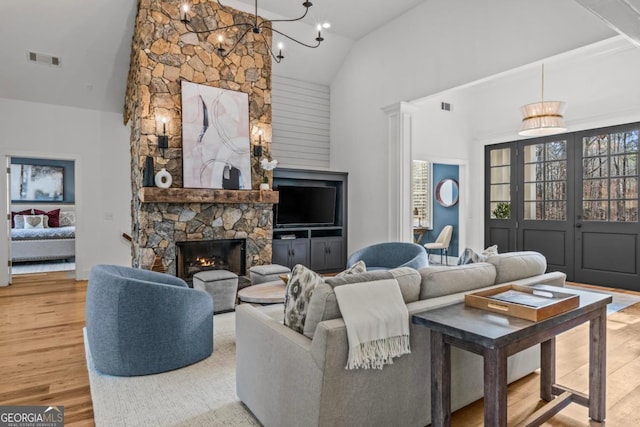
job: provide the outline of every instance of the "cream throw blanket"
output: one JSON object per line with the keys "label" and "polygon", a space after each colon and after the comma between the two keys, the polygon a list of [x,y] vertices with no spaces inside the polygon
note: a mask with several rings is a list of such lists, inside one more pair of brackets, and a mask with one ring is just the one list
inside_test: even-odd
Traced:
{"label": "cream throw blanket", "polygon": [[410,353],[409,330],[409,315],[400,290],[398,283],[395,279],[380,280],[339,286],[334,288],[335,295],[346,326],[349,349],[348,361],[346,369],[382,369],[384,365],[393,363],[392,358]]}

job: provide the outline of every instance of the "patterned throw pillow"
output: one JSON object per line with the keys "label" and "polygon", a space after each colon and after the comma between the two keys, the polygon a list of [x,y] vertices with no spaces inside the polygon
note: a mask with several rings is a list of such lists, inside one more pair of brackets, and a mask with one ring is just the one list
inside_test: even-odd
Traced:
{"label": "patterned throw pillow", "polygon": [[303,333],[308,305],[312,295],[315,286],[324,282],[323,278],[316,273],[302,265],[298,264],[293,269],[285,291],[284,316],[284,325],[299,333]]}
{"label": "patterned throw pillow", "polygon": [[489,257],[490,256],[497,255],[498,253],[498,245],[494,245],[485,249],[482,253],[482,255]]}
{"label": "patterned throw pillow", "polygon": [[469,264],[471,263],[484,262],[488,259],[489,256],[496,255],[498,254],[497,245],[494,245],[487,248],[481,253],[479,254],[470,248],[466,248],[463,252],[458,261],[458,265]]}
{"label": "patterned throw pillow", "polygon": [[346,270],[334,276],[338,278],[343,277],[352,274],[358,274],[366,272],[366,266],[364,261],[360,260]]}
{"label": "patterned throw pillow", "polygon": [[27,229],[40,229],[45,228],[45,222],[49,219],[47,219],[46,215],[25,215],[24,218],[25,225],[24,228]]}
{"label": "patterned throw pillow", "polygon": [[60,218],[59,223],[60,227],[73,226],[75,225],[75,212],[71,211],[63,211],[61,212],[60,213]]}

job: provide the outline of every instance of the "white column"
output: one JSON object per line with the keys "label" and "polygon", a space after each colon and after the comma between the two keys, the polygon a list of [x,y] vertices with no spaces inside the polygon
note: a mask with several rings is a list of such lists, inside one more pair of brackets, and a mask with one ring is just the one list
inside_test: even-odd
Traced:
{"label": "white column", "polygon": [[388,140],[389,178],[388,182],[389,188],[388,212],[389,224],[389,241],[413,242],[411,210],[411,178],[412,156],[412,115],[418,108],[405,101],[383,108],[388,120]]}

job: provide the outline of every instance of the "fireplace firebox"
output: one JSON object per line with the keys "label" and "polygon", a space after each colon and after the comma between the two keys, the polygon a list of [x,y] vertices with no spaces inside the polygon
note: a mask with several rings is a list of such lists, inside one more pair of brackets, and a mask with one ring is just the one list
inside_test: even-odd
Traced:
{"label": "fireplace firebox", "polygon": [[240,276],[244,276],[246,272],[246,239],[225,239],[223,240],[216,240],[176,242],[176,275],[191,284],[193,279],[193,275],[201,271],[214,270],[226,270],[231,271]]}

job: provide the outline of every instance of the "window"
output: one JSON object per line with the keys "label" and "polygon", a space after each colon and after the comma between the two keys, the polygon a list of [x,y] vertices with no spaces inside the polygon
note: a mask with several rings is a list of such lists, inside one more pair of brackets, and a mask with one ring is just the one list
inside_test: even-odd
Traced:
{"label": "window", "polygon": [[583,217],[585,221],[638,222],[638,129],[628,132],[618,132],[607,134],[584,137],[582,142],[583,186]]}
{"label": "window", "polygon": [[567,220],[567,140],[562,140],[524,146],[524,220],[532,220],[563,221]]}
{"label": "window", "polygon": [[413,223],[414,227],[422,227],[432,229],[432,183],[431,164],[425,161],[413,160],[412,165],[412,201]]}
{"label": "window", "polygon": [[490,151],[490,219],[511,219],[511,193],[510,189],[511,169],[510,163],[511,159],[511,148],[504,148]]}

